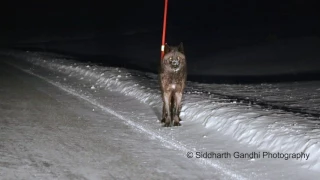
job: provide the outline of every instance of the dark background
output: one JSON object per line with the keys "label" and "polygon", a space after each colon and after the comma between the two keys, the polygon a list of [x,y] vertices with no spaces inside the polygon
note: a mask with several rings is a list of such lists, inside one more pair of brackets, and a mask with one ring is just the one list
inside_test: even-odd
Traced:
{"label": "dark background", "polygon": [[[271,62],[264,65],[270,68],[269,72],[280,67],[274,74],[281,75],[288,75],[288,70],[295,75],[294,81],[300,73],[312,73],[312,77],[320,71],[313,69],[308,72],[308,67],[318,66],[319,53],[316,52],[319,44],[320,28],[320,14],[317,8],[316,1],[300,0],[266,1],[243,0],[200,0],[196,1],[176,0],[169,0],[167,35],[167,42],[174,45],[184,41],[189,64],[195,65],[194,69],[189,68],[190,74],[201,75],[202,67],[210,68],[207,64],[211,65],[213,74],[220,78],[231,73],[234,79],[243,75],[251,75],[256,73],[244,74],[250,69],[255,68],[256,59],[263,59],[261,62]],[[1,19],[0,46],[5,47],[36,48],[48,51],[57,51],[66,53],[108,64],[112,64],[112,58],[116,59],[116,65],[124,66],[156,72],[158,61],[159,63],[164,0],[159,0],[134,1],[50,1],[18,1],[2,2],[0,9]],[[283,54],[278,50],[272,50],[271,54],[275,54],[268,59],[260,58],[267,56],[263,53],[269,54],[271,50],[257,51],[255,47],[264,47],[268,49],[279,46],[286,47]],[[253,65],[243,69],[238,72],[231,68],[232,64],[238,64],[241,60]],[[290,58],[298,56],[302,58],[292,59],[297,62],[295,67],[290,67]],[[309,66],[301,70],[297,68],[304,61]],[[306,54],[310,54],[310,49],[312,49],[313,58],[305,59]],[[292,55],[304,47],[308,47],[299,54]],[[236,54],[226,60],[222,58],[231,54]],[[254,57],[247,54],[256,53]],[[227,65],[220,65],[227,61]],[[292,43],[298,45],[293,47]]]}
{"label": "dark background", "polygon": [[[254,41],[252,36],[262,37],[264,38],[269,34],[274,34],[280,37],[293,37],[311,35],[319,35],[319,12],[317,9],[316,1],[300,0],[265,1],[265,0],[258,1],[250,0],[239,1],[235,0],[201,0],[197,1],[169,0],[168,21],[168,41],[182,41],[190,38],[194,39],[198,39],[204,43],[214,37],[225,36],[223,38],[248,36],[250,40]],[[72,33],[101,32],[112,32],[123,31],[127,29],[133,29],[144,28],[153,31],[162,29],[162,21],[164,1],[160,0],[146,1],[137,0],[135,1],[64,1],[11,1],[1,4],[1,31],[10,36],[9,41],[42,34],[57,35],[72,35]],[[161,39],[161,34],[158,34],[157,40]],[[202,39],[209,34],[212,35],[208,38]]]}

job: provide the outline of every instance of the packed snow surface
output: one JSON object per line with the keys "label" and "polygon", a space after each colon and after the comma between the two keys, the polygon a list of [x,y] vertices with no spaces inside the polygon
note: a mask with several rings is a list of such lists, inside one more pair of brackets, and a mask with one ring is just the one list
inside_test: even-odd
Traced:
{"label": "packed snow surface", "polygon": [[[182,118],[182,127],[163,128],[158,120],[161,116],[161,99],[157,76],[156,74],[142,72],[120,68],[103,67],[92,64],[78,62],[69,57],[47,53],[12,51],[1,53],[16,58],[6,63],[44,80],[95,106],[89,110],[94,112],[102,110],[120,119],[126,124],[152,139],[159,142],[165,147],[178,152],[182,159],[188,160],[187,155],[194,155],[189,160],[205,167],[207,171],[214,171],[214,174],[204,173],[200,179],[207,179],[212,175],[218,179],[313,179],[320,170],[320,124],[319,120],[320,94],[320,82],[312,82],[277,84],[244,85],[210,84],[201,84],[188,82],[183,101]],[[113,109],[107,106],[107,94],[112,92],[137,100],[151,108],[152,113],[145,111],[135,111],[127,112],[135,105],[128,101],[127,106],[121,106],[122,108]],[[227,152],[231,154],[231,158],[195,158],[198,153],[207,156],[207,152],[223,153]],[[239,158],[237,152],[255,154],[254,158],[250,156]],[[189,179],[197,179],[189,174]],[[178,176],[170,178],[187,178]],[[113,104],[118,103],[115,97]]]}

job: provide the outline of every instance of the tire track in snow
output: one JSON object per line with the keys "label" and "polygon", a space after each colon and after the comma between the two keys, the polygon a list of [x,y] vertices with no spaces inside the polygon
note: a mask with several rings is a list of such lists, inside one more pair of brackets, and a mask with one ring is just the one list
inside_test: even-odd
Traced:
{"label": "tire track in snow", "polygon": [[[37,77],[58,88],[89,103],[114,116],[122,120],[127,124],[134,128],[140,132],[148,135],[152,139],[156,139],[162,143],[165,147],[180,151],[180,155],[184,157],[186,156],[187,152],[194,152],[198,150],[189,148],[185,145],[172,139],[167,139],[169,138],[164,137],[160,134],[155,132],[151,129],[138,123],[133,121],[126,117],[118,113],[110,108],[103,105],[98,102],[83,95],[68,87],[66,87],[59,83],[54,82],[40,75],[34,73],[29,70],[24,69],[16,65],[11,63],[5,62],[5,63],[18,69],[24,72]],[[202,158],[199,159],[195,159],[197,163],[203,166],[208,167],[212,167],[223,173],[225,175],[233,179],[237,179],[241,180],[244,179],[248,179],[248,178],[233,171],[228,169],[228,167],[224,167],[224,164],[206,159]],[[255,176],[254,172],[251,176]]]}

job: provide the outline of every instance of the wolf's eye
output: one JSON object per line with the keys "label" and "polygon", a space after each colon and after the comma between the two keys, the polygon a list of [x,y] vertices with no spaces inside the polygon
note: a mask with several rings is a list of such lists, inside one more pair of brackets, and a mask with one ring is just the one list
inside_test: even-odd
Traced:
{"label": "wolf's eye", "polygon": [[172,60],[174,58],[170,57],[169,60]]}
{"label": "wolf's eye", "polygon": [[177,60],[180,60],[180,57],[178,55]]}

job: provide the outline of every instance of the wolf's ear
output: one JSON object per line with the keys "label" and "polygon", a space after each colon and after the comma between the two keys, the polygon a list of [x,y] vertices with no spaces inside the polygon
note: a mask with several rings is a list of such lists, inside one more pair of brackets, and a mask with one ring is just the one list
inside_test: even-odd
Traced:
{"label": "wolf's ear", "polygon": [[166,54],[171,51],[171,47],[166,43],[165,45],[164,52]]}
{"label": "wolf's ear", "polygon": [[178,47],[178,51],[182,53],[184,53],[184,50],[183,43],[181,42]]}

